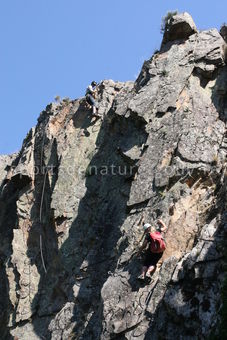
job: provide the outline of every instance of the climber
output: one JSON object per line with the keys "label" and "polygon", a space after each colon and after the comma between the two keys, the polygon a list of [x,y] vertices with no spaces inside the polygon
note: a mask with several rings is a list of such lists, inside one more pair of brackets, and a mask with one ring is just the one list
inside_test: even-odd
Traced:
{"label": "climber", "polygon": [[92,106],[92,111],[94,116],[98,116],[97,111],[97,104],[95,100],[97,92],[97,86],[98,84],[94,81],[92,81],[90,85],[87,87],[86,94],[86,99],[88,103],[88,104]]}
{"label": "climber", "polygon": [[158,262],[161,258],[166,247],[165,242],[163,238],[163,233],[167,231],[167,227],[161,219],[157,220],[157,224],[158,224],[157,228],[148,223],[144,223],[144,217],[141,222],[143,225],[145,239],[137,254],[138,257],[142,252],[142,251],[146,249],[145,258],[143,265],[142,272],[138,279],[141,280],[145,280],[149,283],[151,280],[151,276],[154,272],[156,270],[156,266]]}

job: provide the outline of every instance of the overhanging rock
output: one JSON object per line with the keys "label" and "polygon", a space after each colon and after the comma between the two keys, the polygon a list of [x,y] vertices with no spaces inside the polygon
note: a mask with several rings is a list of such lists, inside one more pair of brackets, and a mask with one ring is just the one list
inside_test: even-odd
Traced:
{"label": "overhanging rock", "polygon": [[165,28],[163,43],[164,44],[170,41],[178,40],[182,39],[186,39],[193,34],[197,33],[197,29],[195,24],[191,16],[186,12],[185,13],[173,15],[167,22]]}

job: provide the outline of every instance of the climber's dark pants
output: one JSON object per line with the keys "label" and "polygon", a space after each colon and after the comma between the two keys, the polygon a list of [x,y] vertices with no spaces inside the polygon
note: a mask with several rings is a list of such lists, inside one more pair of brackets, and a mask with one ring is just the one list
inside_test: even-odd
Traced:
{"label": "climber's dark pants", "polygon": [[156,266],[158,262],[161,258],[163,254],[164,253],[152,253],[149,248],[149,250],[146,251],[145,258],[143,263],[144,267],[150,268],[148,267],[152,266]]}

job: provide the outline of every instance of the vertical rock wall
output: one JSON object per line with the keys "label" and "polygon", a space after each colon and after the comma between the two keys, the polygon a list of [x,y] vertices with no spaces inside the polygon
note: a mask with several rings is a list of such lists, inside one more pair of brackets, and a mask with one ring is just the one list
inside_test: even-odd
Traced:
{"label": "vertical rock wall", "polygon": [[[48,105],[39,117],[37,126],[29,132],[19,153],[9,161],[5,158],[0,158],[0,233],[1,237],[0,254],[1,287],[0,302],[0,327],[3,338],[36,339],[188,339],[207,338],[219,323],[223,277],[223,241],[227,231],[226,208],[226,162],[227,142],[226,119],[227,69],[224,63],[224,40],[216,29],[198,33],[189,14],[183,14],[171,21],[160,51],[145,63],[136,82],[117,83],[112,81],[105,81],[100,84],[98,96],[100,119],[93,118],[84,98]],[[152,224],[160,217],[169,225],[166,235],[167,249],[153,277],[152,284],[145,286],[136,281],[142,261],[134,256],[143,233],[138,226],[142,216]]]}

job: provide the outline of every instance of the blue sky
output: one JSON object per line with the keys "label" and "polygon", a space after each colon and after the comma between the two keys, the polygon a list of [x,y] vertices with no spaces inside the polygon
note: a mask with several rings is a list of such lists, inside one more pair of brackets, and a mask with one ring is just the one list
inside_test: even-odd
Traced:
{"label": "blue sky", "polygon": [[221,24],[227,20],[227,0],[210,1],[168,0],[157,1],[149,0],[53,0],[0,0],[0,39],[1,43],[0,58],[0,97],[1,101],[0,112],[1,117],[0,130],[0,154],[11,153],[20,149],[23,139],[31,127],[35,125],[40,112],[52,101],[57,94],[63,97],[77,98],[83,95],[86,87],[91,80],[113,79],[123,81],[135,79],[140,70],[144,60],[149,58],[155,49],[160,48],[161,38],[160,30],[161,18],[170,10],[189,11],[199,29],[220,28]]}

